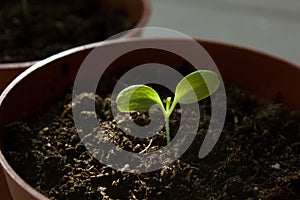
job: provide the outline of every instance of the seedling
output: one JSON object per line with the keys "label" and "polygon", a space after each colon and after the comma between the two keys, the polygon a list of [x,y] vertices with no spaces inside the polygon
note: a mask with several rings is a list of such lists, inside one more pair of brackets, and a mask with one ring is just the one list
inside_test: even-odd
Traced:
{"label": "seedling", "polygon": [[174,98],[168,97],[166,99],[166,104],[165,107],[161,99],[156,91],[152,88],[148,86],[144,85],[133,85],[126,88],[121,91],[118,95],[116,99],[117,108],[122,112],[130,112],[145,111],[151,109],[154,105],[158,105],[164,114],[165,120],[166,135],[167,139],[167,144],[171,143],[170,142],[170,136],[169,119],[177,104],[191,104],[203,99],[209,96],[218,89],[220,82],[216,73],[209,70],[199,70],[189,74],[182,79],[176,86]]}

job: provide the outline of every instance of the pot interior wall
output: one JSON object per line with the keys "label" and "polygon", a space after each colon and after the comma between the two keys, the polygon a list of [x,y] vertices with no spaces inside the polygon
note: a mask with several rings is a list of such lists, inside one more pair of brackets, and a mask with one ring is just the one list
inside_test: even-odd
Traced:
{"label": "pot interior wall", "polygon": [[[293,109],[300,109],[300,93],[297,92],[299,83],[300,74],[300,70],[296,67],[283,61],[258,53],[240,48],[209,42],[201,42],[201,44],[209,53],[217,65],[225,81],[234,84],[259,96],[274,101],[281,101]],[[0,110],[0,121],[1,125],[27,117],[30,113],[35,113],[51,103],[55,99],[62,96],[72,85],[75,79],[78,70],[83,60],[90,51],[90,48],[67,56],[63,59],[59,59],[40,68],[27,76],[19,83],[14,87],[13,92],[9,92],[2,104]],[[194,69],[186,60],[176,55],[169,52],[155,49],[142,49],[125,54],[112,63],[100,81],[101,88],[109,89],[113,87],[112,74],[116,77],[120,76],[129,69],[142,64],[151,62],[164,64],[172,67],[183,73],[187,73]],[[168,74],[161,69],[158,69],[158,73],[163,77]],[[87,81],[92,72],[86,75]]]}
{"label": "pot interior wall", "polygon": [[[298,90],[300,71],[297,67],[283,61],[258,53],[240,48],[209,42],[201,42],[201,44],[209,53],[217,65],[225,81],[234,84],[255,94],[262,98],[282,102],[293,109],[300,109],[300,94]],[[72,85],[75,79],[78,70],[83,60],[90,51],[90,48],[67,56],[63,59],[59,59],[40,68],[34,72],[28,75],[9,92],[2,104],[0,110],[0,124],[3,125],[13,121],[19,120],[35,112],[48,105],[55,99],[62,96]],[[186,60],[176,55],[169,52],[155,49],[142,49],[125,54],[112,63],[100,81],[101,87],[108,89],[113,87],[112,74],[116,77],[120,76],[129,69],[142,64],[151,62],[164,64],[172,67],[183,73],[187,73],[194,69]],[[158,68],[158,73],[163,77],[168,73]],[[87,80],[93,73],[85,75]]]}
{"label": "pot interior wall", "polygon": [[261,53],[243,48],[208,42],[201,42],[202,46],[206,49],[214,60],[220,71],[224,80],[241,88],[247,90],[261,98],[275,102],[283,103],[291,109],[296,110],[300,110],[300,95],[299,91],[300,79],[300,67],[277,58]]}

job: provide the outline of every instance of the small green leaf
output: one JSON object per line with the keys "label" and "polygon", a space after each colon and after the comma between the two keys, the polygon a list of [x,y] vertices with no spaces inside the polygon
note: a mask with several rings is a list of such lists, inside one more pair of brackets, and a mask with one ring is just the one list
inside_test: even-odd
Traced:
{"label": "small green leaf", "polygon": [[183,104],[187,104],[194,103],[209,96],[214,92],[216,91],[219,86],[220,82],[216,73],[208,70],[199,70],[192,73],[191,73],[182,79],[178,84],[175,91],[175,98],[179,103]]}
{"label": "small green leaf", "polygon": [[153,105],[157,105],[157,104],[162,108],[163,108],[163,104],[159,96],[155,90],[148,86],[144,85],[133,85],[131,86],[126,88],[120,92],[116,99],[117,108],[122,112],[135,112],[141,110],[149,110]]}

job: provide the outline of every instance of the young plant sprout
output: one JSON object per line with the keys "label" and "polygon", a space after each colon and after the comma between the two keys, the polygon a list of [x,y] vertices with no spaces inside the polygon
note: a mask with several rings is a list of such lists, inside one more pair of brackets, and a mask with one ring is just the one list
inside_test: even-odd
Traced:
{"label": "young plant sprout", "polygon": [[118,95],[116,99],[117,108],[122,112],[130,112],[145,111],[151,109],[152,106],[157,105],[159,106],[163,113],[165,118],[165,126],[166,130],[167,144],[171,143],[170,142],[170,135],[169,120],[170,116],[178,103],[183,104],[191,104],[203,99],[209,96],[218,89],[220,82],[216,73],[212,71],[208,70],[199,70],[189,74],[182,79],[177,85],[175,91],[173,101],[171,97],[166,98],[166,103],[165,108],[161,99],[156,91],[152,88],[148,86],[144,85],[133,85],[126,88],[121,91]]}

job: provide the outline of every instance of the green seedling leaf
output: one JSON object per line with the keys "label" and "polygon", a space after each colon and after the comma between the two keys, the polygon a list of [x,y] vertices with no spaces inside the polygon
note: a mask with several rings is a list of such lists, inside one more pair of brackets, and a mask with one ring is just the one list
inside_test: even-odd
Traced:
{"label": "green seedling leaf", "polygon": [[218,78],[218,76],[215,72],[207,70],[199,70],[192,73],[191,73],[182,79],[178,84],[175,91],[175,100],[182,104],[189,104],[194,103],[205,98],[209,96],[218,89],[220,82]]}
{"label": "green seedling leaf", "polygon": [[126,88],[120,92],[116,99],[117,108],[122,112],[134,112],[144,110],[149,110],[152,106],[157,105],[158,105],[162,108],[163,108],[163,104],[159,96],[155,90],[148,86],[144,85],[133,85],[131,86]]}
{"label": "green seedling leaf", "polygon": [[148,86],[144,85],[133,85],[122,90],[117,97],[116,101],[118,109],[122,112],[134,112],[142,110],[148,110],[155,105],[159,105],[165,116],[165,122],[166,132],[167,144],[169,144],[171,139],[170,134],[169,119],[177,104],[177,103],[186,104],[194,103],[205,98],[209,96],[216,91],[220,84],[220,80],[218,79],[218,75],[214,72],[207,70],[198,70],[188,75],[181,80],[176,87],[175,96],[172,103],[172,97],[166,98],[166,105],[165,108],[158,94],[155,90]]}

